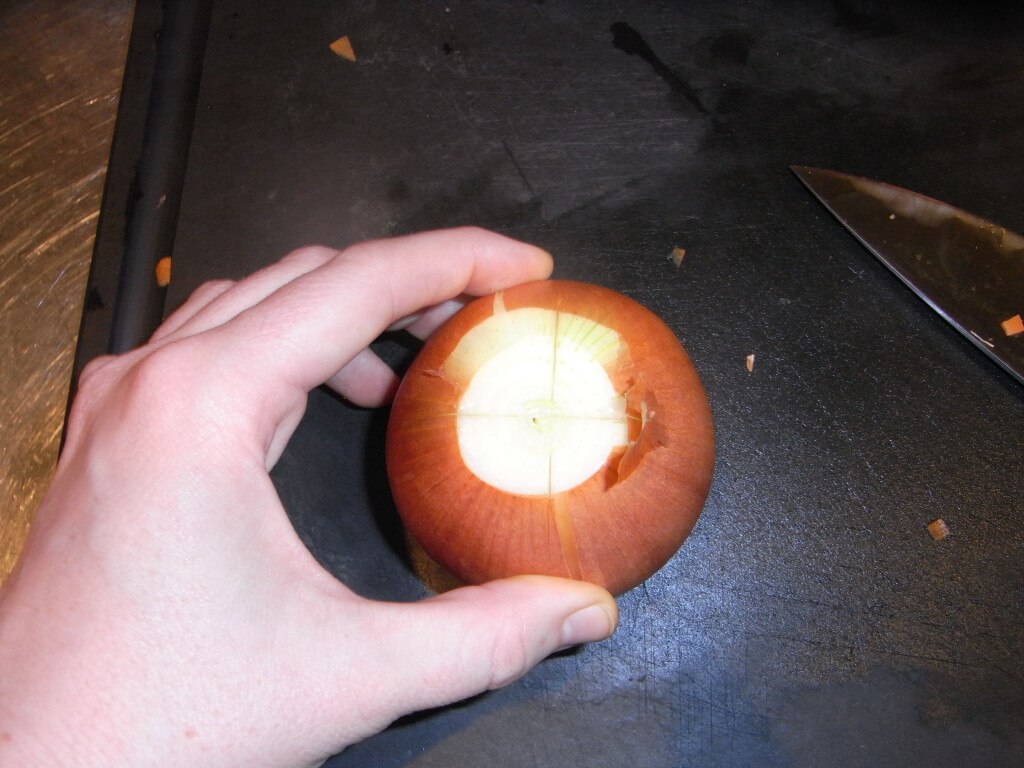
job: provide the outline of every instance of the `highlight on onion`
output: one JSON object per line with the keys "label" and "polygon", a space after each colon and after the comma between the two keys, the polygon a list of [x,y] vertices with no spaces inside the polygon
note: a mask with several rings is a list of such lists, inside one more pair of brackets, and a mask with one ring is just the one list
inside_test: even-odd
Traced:
{"label": "highlight on onion", "polygon": [[595,582],[618,594],[636,586],[664,565],[689,535],[705,502],[713,474],[714,446],[711,414],[700,379],[677,337],[656,315],[628,297],[600,286],[568,281],[541,281],[511,288],[470,303],[430,338],[404,377],[396,396],[388,426],[386,460],[393,497],[408,532],[435,561],[465,583],[478,583],[518,574],[541,574]]}

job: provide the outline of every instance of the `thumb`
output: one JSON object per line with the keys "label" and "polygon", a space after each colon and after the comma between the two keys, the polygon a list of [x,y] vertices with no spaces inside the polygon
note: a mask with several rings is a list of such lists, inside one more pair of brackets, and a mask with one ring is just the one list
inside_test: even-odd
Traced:
{"label": "thumb", "polygon": [[380,604],[375,623],[380,632],[378,649],[383,679],[395,709],[393,716],[454,702],[513,682],[554,651],[574,645],[604,639],[614,631],[618,620],[617,604],[608,592],[594,584],[551,577],[519,576],[475,587],[461,588],[415,604]]}

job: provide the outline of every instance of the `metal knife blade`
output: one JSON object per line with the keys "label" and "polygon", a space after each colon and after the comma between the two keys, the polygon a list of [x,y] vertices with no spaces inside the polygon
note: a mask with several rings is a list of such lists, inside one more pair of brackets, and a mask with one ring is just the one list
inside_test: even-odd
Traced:
{"label": "metal knife blade", "polygon": [[1003,327],[1003,322],[1024,314],[1024,237],[979,217],[923,195],[891,185],[838,172],[792,165],[791,170],[843,225],[889,269],[978,348],[1024,385],[1024,333],[1012,334],[1015,322]]}

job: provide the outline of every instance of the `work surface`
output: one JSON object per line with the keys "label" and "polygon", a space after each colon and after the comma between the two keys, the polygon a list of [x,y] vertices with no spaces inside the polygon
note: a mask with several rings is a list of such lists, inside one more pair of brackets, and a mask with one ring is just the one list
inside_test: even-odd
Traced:
{"label": "work surface", "polygon": [[45,490],[57,456],[84,294],[131,23],[130,0],[79,0],[72,4],[51,0],[10,0],[0,4],[0,413],[4,414],[0,427],[0,581],[5,581],[21,551],[31,517]]}
{"label": "work surface", "polygon": [[[253,3],[214,1],[177,234],[168,312],[205,279],[240,276],[307,242],[343,245],[366,238],[471,222],[543,245],[556,256],[556,277],[588,280],[618,289],[659,313],[683,340],[705,382],[717,427],[717,470],[708,504],[691,538],[663,571],[620,599],[622,625],[612,640],[549,660],[517,684],[458,706],[409,718],[328,762],[332,766],[471,766],[1024,765],[1024,391],[934,314],[839,226],[787,170],[794,163],[842,170],[910,187],[1024,232],[1020,179],[1024,178],[1024,31],[1021,15],[956,4],[788,3],[447,2]],[[354,590],[371,597],[406,601],[428,593],[409,567],[383,469],[384,412],[359,411],[316,391],[306,418],[273,475],[298,531],[320,561]],[[399,337],[376,345],[398,367],[414,349]],[[353,43],[354,63],[328,49],[343,34]],[[953,533],[934,542],[925,525],[941,516]],[[98,291],[86,327],[114,301]],[[679,267],[669,257],[675,247],[686,249]]]}

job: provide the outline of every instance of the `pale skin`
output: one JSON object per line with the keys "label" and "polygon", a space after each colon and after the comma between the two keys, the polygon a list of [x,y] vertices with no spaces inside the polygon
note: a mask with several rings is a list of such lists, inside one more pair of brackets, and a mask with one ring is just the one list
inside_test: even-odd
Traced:
{"label": "pale skin", "polygon": [[408,604],[372,602],[354,594],[314,561],[293,530],[268,476],[301,418],[309,391],[325,382],[360,407],[387,403],[398,380],[367,347],[385,328],[401,325],[423,339],[455,310],[458,296],[481,295],[551,274],[551,257],[541,250],[479,229],[454,229],[362,244],[340,252],[320,247],[302,249],[242,281],[205,284],[145,344],[129,354],[97,360],[84,371],[69,422],[66,446],[16,571],[0,591],[0,765],[309,766],[382,729],[403,714],[452,702],[510,683],[559,648],[606,638],[618,622],[615,602],[605,590],[591,584],[534,576],[506,579]]}

